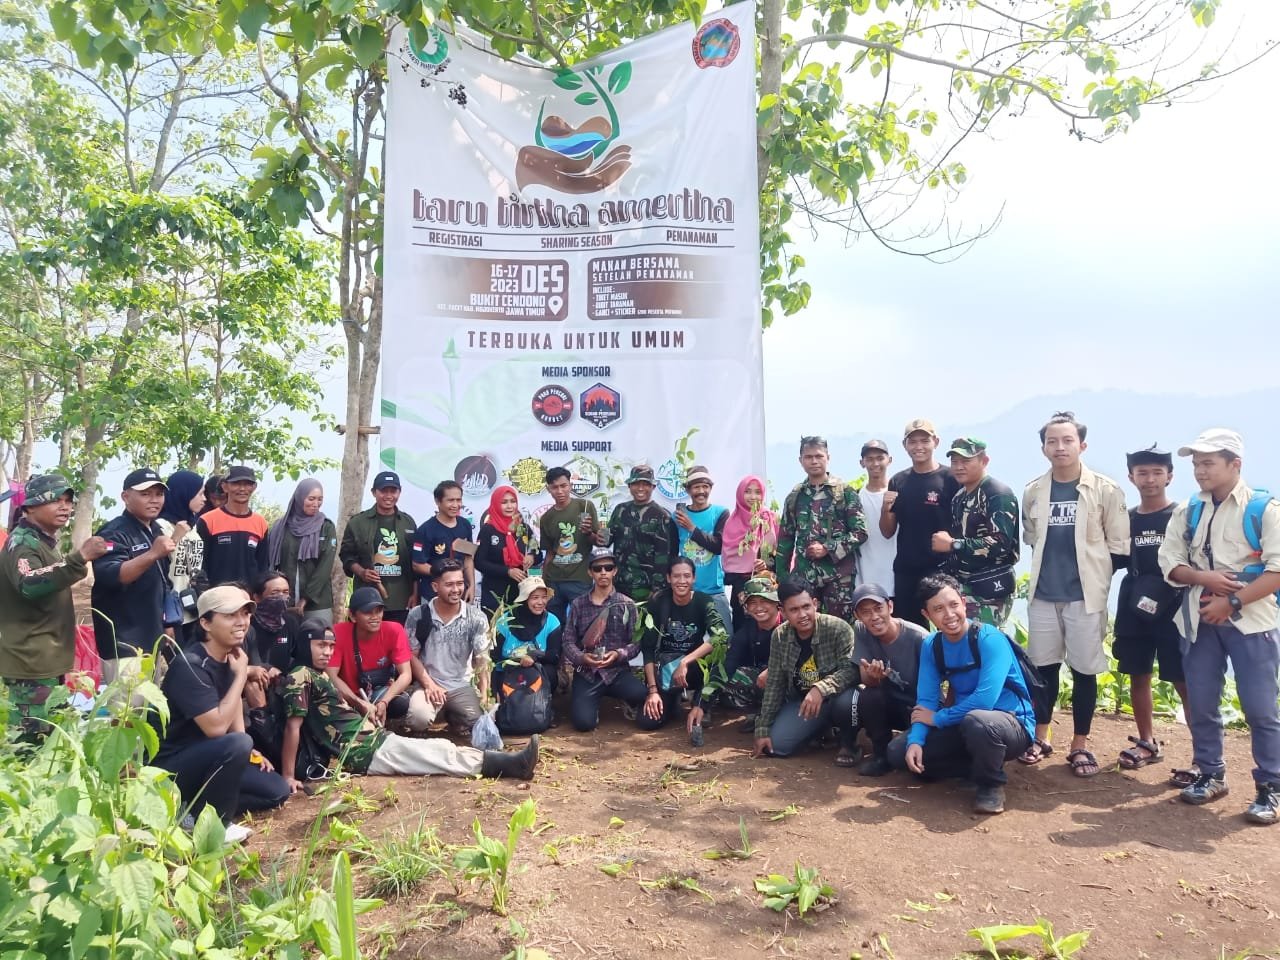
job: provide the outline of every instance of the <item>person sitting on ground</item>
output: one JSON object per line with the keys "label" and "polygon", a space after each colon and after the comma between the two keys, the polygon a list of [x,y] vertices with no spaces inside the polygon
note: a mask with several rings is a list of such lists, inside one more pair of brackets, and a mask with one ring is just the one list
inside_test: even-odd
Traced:
{"label": "person sitting on ground", "polygon": [[482,702],[487,698],[490,678],[489,655],[491,644],[488,620],[480,610],[463,601],[466,588],[463,566],[458,560],[444,559],[434,563],[433,585],[435,596],[412,610],[406,623],[418,647],[413,662],[414,675],[434,710],[452,725],[455,735],[470,736],[473,727],[483,714]]}
{"label": "person sitting on ground", "polygon": [[[202,639],[183,650],[166,671],[161,688],[170,707],[170,717],[153,764],[173,773],[191,825],[206,805],[211,806],[225,824],[244,812],[268,810],[282,805],[291,793],[287,783],[255,749],[245,726],[242,696],[250,665],[243,645],[255,604],[245,590],[230,584],[206,590],[197,601]],[[251,831],[233,823],[225,835],[233,842],[245,839]]]}
{"label": "person sitting on ground", "polygon": [[836,616],[819,613],[809,582],[795,577],[782,583],[778,591],[785,622],[773,634],[767,678],[761,708],[756,720],[753,756],[790,757],[816,736],[833,725],[833,717],[850,713],[856,672],[850,657],[853,645],[853,631],[849,624]]}
{"label": "person sitting on ground", "polygon": [[411,732],[426,731],[436,714],[424,691],[414,686],[413,658],[404,627],[384,617],[384,602],[377,588],[370,586],[355,589],[348,604],[349,622],[335,624],[336,649],[327,669],[335,686],[352,709],[382,726],[390,719],[402,722]]}
{"label": "person sitting on ground", "polygon": [[734,632],[723,666],[726,682],[719,695],[721,703],[748,713],[741,732],[753,732],[767,680],[772,635],[778,625],[780,608],[776,582],[768,575],[747,580],[740,590],[748,619]]}
{"label": "person sitting on ground", "polygon": [[333,600],[332,577],[337,550],[337,536],[335,524],[322,513],[324,491],[319,479],[305,478],[298,483],[284,515],[269,528],[267,553],[269,569],[281,571],[290,585],[289,606],[301,618],[314,618],[328,624],[333,622]]}
{"label": "person sitting on ground", "polygon": [[656,730],[677,716],[683,693],[690,691],[692,705],[686,720],[686,728],[693,746],[703,746],[703,723],[707,716],[702,703],[705,675],[700,660],[714,650],[713,640],[718,636],[724,643],[725,625],[711,596],[693,589],[697,570],[692,559],[680,556],[670,563],[667,575],[668,589],[655,594],[645,608],[649,616],[641,640],[647,696],[636,724],[643,730]]}
{"label": "person sitting on ground", "polygon": [[[968,619],[961,584],[947,574],[931,574],[920,580],[919,597],[924,613],[937,627],[921,647],[916,707],[912,710],[910,731],[894,739],[888,750],[889,762],[894,769],[906,769],[927,779],[968,776],[978,787],[972,810],[984,814],[998,814],[1004,811],[1005,763],[1022,755],[1033,740],[1036,718],[1022,667],[1012,648],[1012,641],[994,626]],[[942,706],[941,686],[944,680],[950,685],[949,706]],[[944,672],[939,672],[936,645],[941,644]]]}
{"label": "person sitting on ground", "polygon": [[639,651],[639,645],[633,640],[638,616],[636,605],[632,600],[614,589],[614,579],[618,569],[617,560],[609,547],[597,547],[592,551],[588,566],[594,585],[589,592],[576,598],[569,606],[563,636],[564,655],[575,671],[571,693],[571,718],[575,729],[585,733],[598,727],[600,700],[606,696],[617,698],[634,711],[646,700],[646,687],[631,671],[629,663]]}
{"label": "person sitting on ground", "polygon": [[362,715],[349,707],[347,698],[334,684],[330,663],[337,644],[325,634],[315,630],[307,662],[297,661],[286,679],[283,695],[287,714],[281,768],[290,790],[301,790],[297,766],[298,746],[304,724],[322,750],[339,761],[342,769],[352,774],[423,776],[431,775],[501,777],[532,780],[539,753],[539,737],[533,734],[525,750],[516,752],[482,751],[441,738],[404,738],[388,731],[369,714]]}
{"label": "person sitting on ground", "polygon": [[858,773],[864,776],[881,776],[890,771],[887,749],[895,731],[904,731],[910,726],[912,709],[915,705],[920,653],[927,632],[916,624],[893,615],[894,605],[885,586],[869,582],[858,587],[853,596],[855,617],[853,657],[860,686],[849,714],[836,717],[841,733],[841,746],[835,761],[838,766],[853,766],[857,761],[856,737],[859,729],[865,730],[872,747],[872,755],[858,766]]}
{"label": "person sitting on ground", "polygon": [[514,601],[521,583],[538,560],[538,552],[533,541],[533,534],[521,515],[516,491],[511,486],[499,486],[493,491],[486,520],[480,528],[477,551],[474,560],[475,567],[482,575],[482,607],[491,617],[504,603],[509,605]]}
{"label": "person sitting on ground", "polygon": [[276,569],[259,574],[251,582],[249,592],[256,605],[251,617],[250,630],[244,645],[252,666],[260,666],[266,675],[260,680],[271,680],[286,673],[291,663],[293,644],[302,619],[290,608],[291,594],[289,582],[283,573]]}
{"label": "person sitting on ground", "polygon": [[521,582],[514,603],[497,623],[496,630],[500,645],[499,660],[494,670],[494,683],[495,689],[506,665],[539,669],[549,690],[554,694],[558,685],[558,669],[562,652],[562,629],[560,620],[547,610],[552,593],[541,576],[530,576]]}

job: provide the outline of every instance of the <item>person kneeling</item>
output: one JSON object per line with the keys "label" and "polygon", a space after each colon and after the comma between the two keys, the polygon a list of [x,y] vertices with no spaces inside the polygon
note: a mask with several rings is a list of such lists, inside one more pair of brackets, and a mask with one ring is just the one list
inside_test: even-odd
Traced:
{"label": "person kneeling", "polygon": [[[890,765],[933,779],[968,776],[978,788],[973,811],[994,815],[1004,810],[1005,762],[1021,755],[1029,747],[1035,730],[1035,718],[1027,683],[1009,638],[993,626],[968,620],[960,584],[952,577],[942,574],[923,577],[918,590],[924,614],[939,628],[925,640],[921,652],[916,706],[911,714],[911,730],[895,739],[889,746]],[[950,683],[950,706],[940,707],[942,681]]]}
{"label": "person kneeling", "polygon": [[299,649],[285,683],[283,697],[287,716],[280,768],[291,790],[302,789],[295,770],[303,724],[323,751],[339,760],[342,770],[355,774],[424,776],[429,775],[504,777],[532,780],[539,753],[539,738],[534,734],[526,748],[520,752],[484,751],[456,744],[442,738],[417,739],[398,736],[385,730],[371,715],[363,715],[349,707],[326,671],[335,649],[335,641],[320,630],[310,631],[307,652]]}

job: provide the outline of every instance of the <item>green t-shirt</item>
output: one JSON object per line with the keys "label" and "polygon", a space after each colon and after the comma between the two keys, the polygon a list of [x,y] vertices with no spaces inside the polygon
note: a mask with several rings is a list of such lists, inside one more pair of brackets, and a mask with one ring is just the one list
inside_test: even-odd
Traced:
{"label": "green t-shirt", "polygon": [[294,668],[287,677],[283,693],[287,717],[304,717],[304,723],[318,745],[336,758],[340,758],[343,769],[360,775],[367,771],[374,755],[386,738],[386,732],[347,706],[329,676],[324,672],[302,666]]}
{"label": "green t-shirt", "polygon": [[542,575],[549,584],[576,581],[589,584],[590,577],[587,565],[594,540],[593,533],[584,533],[579,526],[583,513],[591,517],[594,530],[598,529],[598,519],[595,506],[591,501],[573,498],[563,509],[550,508],[539,518],[540,544],[546,555],[542,568]]}

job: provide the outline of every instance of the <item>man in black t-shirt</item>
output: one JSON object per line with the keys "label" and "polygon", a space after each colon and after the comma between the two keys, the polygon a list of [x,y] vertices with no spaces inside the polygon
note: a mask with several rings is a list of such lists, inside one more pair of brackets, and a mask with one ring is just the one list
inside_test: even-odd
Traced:
{"label": "man in black t-shirt", "polygon": [[933,533],[949,530],[951,521],[951,500],[960,486],[948,470],[937,463],[934,457],[940,441],[932,421],[925,419],[914,419],[907,424],[904,431],[903,445],[911,460],[911,467],[896,474],[890,479],[880,519],[881,534],[886,537],[897,535],[893,593],[902,616],[921,626],[928,626],[918,603],[914,602],[919,582],[924,576],[942,569],[948,558],[933,551]]}
{"label": "man in black t-shirt", "polygon": [[1186,692],[1179,631],[1174,623],[1182,594],[1165,581],[1157,558],[1176,504],[1166,496],[1173,472],[1172,454],[1154,446],[1126,455],[1129,480],[1140,491],[1141,503],[1129,511],[1131,540],[1127,571],[1120,586],[1114,629],[1113,652],[1118,661],[1118,672],[1130,676],[1131,702],[1139,736],[1128,738],[1134,745],[1119,752],[1120,767],[1134,770],[1162,759],[1161,745],[1154,739],[1152,673],[1158,657],[1160,680],[1172,683],[1185,703]]}
{"label": "man in black t-shirt", "polygon": [[[287,783],[254,748],[245,728],[242,695],[249,665],[243,645],[255,605],[247,593],[232,584],[211,588],[200,595],[197,608],[205,639],[188,647],[168,668],[161,688],[172,712],[154,764],[173,773],[187,808],[189,826],[208,804],[226,824],[242,812],[271,809],[283,804],[291,793]],[[251,831],[237,824],[228,825],[226,838],[233,842],[245,839]]]}

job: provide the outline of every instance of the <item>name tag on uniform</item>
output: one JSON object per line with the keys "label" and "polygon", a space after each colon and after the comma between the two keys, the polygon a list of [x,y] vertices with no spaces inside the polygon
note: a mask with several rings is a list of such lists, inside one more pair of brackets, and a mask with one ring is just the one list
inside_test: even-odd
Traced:
{"label": "name tag on uniform", "polygon": [[[130,553],[135,553],[144,552],[150,548],[147,544],[135,544],[130,549]],[[114,547],[114,543],[110,546]]]}

